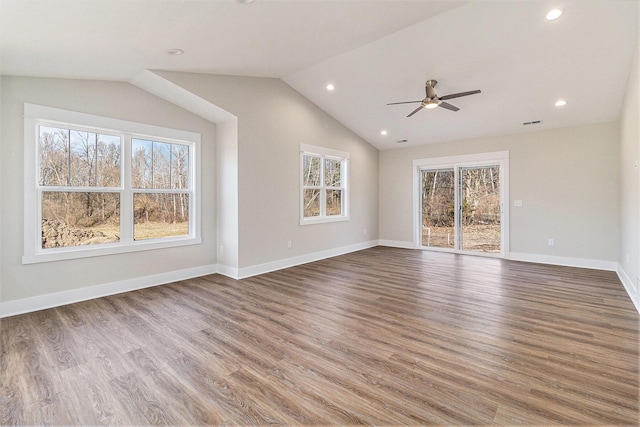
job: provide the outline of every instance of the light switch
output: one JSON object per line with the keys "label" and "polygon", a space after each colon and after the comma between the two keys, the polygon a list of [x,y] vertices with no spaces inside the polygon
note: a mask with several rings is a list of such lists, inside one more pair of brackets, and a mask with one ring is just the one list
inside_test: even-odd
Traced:
{"label": "light switch", "polygon": [[522,207],[523,205],[523,201],[521,200],[515,200],[514,202],[514,206],[517,207]]}

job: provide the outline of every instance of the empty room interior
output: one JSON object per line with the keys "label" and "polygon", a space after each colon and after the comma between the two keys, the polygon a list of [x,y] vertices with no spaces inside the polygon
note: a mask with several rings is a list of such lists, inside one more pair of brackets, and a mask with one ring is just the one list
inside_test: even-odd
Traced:
{"label": "empty room interior", "polygon": [[0,0],[0,425],[637,425],[640,421],[640,137],[639,0],[523,0],[519,1],[387,0]]}

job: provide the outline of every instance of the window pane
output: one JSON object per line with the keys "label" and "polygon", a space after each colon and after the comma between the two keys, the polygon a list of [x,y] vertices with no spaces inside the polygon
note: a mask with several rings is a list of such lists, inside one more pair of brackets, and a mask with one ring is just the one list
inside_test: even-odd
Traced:
{"label": "window pane", "polygon": [[95,186],[97,169],[96,158],[96,133],[83,132],[72,130],[70,132],[70,186]]}
{"label": "window pane", "polygon": [[342,190],[327,190],[326,194],[326,213],[328,216],[337,215],[342,215]]}
{"label": "window pane", "polygon": [[185,145],[175,144],[171,144],[171,189],[185,189],[189,188],[188,184],[189,162],[189,147]]}
{"label": "window pane", "polygon": [[186,194],[156,194],[136,193],[134,196],[134,240],[138,240],[187,235],[189,234],[188,222],[189,214],[189,196]]}
{"label": "window pane", "polygon": [[39,184],[47,186],[64,186],[68,184],[69,168],[69,131],[66,129],[62,129],[44,126],[40,126],[39,133]]}
{"label": "window pane", "polygon": [[152,188],[152,142],[150,141],[137,139],[132,139],[132,167],[132,188]]}
{"label": "window pane", "polygon": [[42,192],[42,248],[66,247],[114,242],[119,241],[120,215],[120,202],[119,193],[79,192]]}
{"label": "window pane", "polygon": [[425,246],[445,248],[454,248],[455,241],[457,237],[454,226],[455,210],[454,204],[455,200],[455,174],[453,169],[440,169],[436,170],[421,170],[422,225],[422,245]]}
{"label": "window pane", "polygon": [[152,157],[153,163],[152,167],[153,181],[153,188],[158,189],[167,189],[171,188],[170,178],[171,178],[170,158],[171,154],[171,144],[157,142],[153,142],[153,153]]}
{"label": "window pane", "polygon": [[320,186],[320,158],[316,156],[304,155],[303,158],[303,186]]}
{"label": "window pane", "polygon": [[500,253],[501,247],[501,229],[500,184],[499,180],[500,166],[487,166],[485,167],[463,167],[459,168],[460,180],[460,199],[462,204],[461,229],[460,239],[461,243],[461,249],[465,250]]}
{"label": "window pane", "polygon": [[109,135],[103,135],[97,134],[97,186],[108,187],[120,187],[121,145],[121,141],[120,137]]}
{"label": "window pane", "polygon": [[333,159],[325,159],[325,186],[330,187],[341,187],[341,161]]}
{"label": "window pane", "polygon": [[320,215],[320,189],[305,189],[304,192],[304,217],[314,217]]}

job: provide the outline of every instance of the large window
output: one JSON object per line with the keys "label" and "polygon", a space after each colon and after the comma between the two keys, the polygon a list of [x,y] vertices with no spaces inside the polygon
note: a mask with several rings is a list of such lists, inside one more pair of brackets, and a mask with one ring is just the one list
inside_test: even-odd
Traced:
{"label": "large window", "polygon": [[75,258],[199,243],[197,158],[199,149],[199,134],[105,118],[29,104],[25,104],[25,255],[22,261],[26,263]]}
{"label": "large window", "polygon": [[346,220],[349,218],[348,211],[348,189],[347,182],[349,153],[318,147],[306,145],[301,145],[301,192],[300,223],[304,225],[312,223]]}

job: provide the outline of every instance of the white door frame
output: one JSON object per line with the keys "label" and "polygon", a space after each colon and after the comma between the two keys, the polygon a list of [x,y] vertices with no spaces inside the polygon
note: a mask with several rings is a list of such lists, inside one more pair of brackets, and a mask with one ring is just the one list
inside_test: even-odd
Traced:
{"label": "white door frame", "polygon": [[[421,242],[422,228],[420,186],[420,169],[430,169],[453,168],[457,178],[459,167],[499,165],[500,169],[500,195],[501,217],[501,251],[499,257],[509,259],[509,151],[504,151],[455,156],[439,157],[435,158],[413,159],[413,244],[415,249],[425,249],[488,256],[497,256],[494,254],[471,251],[466,251],[441,248],[424,247]],[[458,197],[456,190],[456,202]]]}

